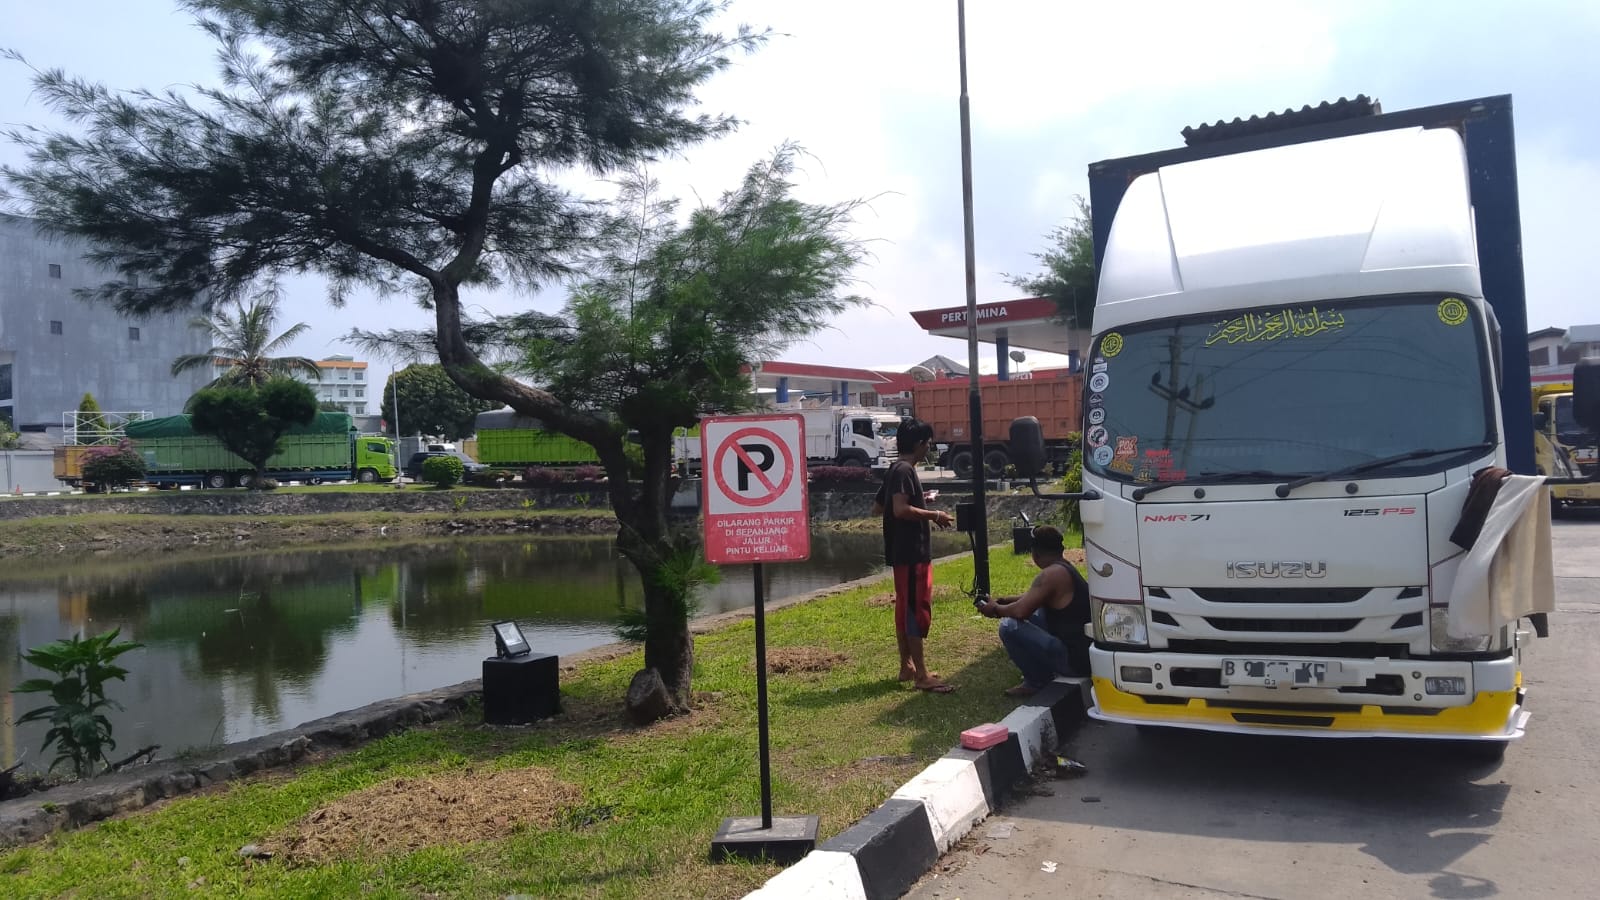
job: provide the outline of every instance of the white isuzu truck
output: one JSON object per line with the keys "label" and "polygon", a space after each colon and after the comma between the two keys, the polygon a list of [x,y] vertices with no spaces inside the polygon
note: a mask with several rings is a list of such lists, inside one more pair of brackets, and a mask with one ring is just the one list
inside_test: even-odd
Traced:
{"label": "white isuzu truck", "polygon": [[[1090,167],[1100,278],[1085,376],[1082,517],[1090,587],[1094,718],[1149,727],[1356,737],[1452,738],[1497,754],[1525,728],[1521,652],[1535,599],[1484,633],[1463,633],[1448,604],[1473,540],[1452,541],[1477,473],[1492,466],[1532,475],[1524,312],[1509,97],[1385,115],[1353,103],[1198,130],[1187,148]],[[1540,585],[1538,571],[1517,571],[1514,582]],[[1019,419],[1012,440],[1025,439],[1032,426]]]}

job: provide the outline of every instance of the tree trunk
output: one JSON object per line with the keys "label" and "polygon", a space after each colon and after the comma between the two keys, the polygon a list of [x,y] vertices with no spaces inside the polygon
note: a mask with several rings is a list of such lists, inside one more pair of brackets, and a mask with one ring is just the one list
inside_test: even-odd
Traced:
{"label": "tree trunk", "polygon": [[524,385],[485,366],[463,336],[458,283],[442,275],[431,278],[436,318],[436,344],[441,364],[451,379],[470,395],[507,404],[520,413],[541,419],[560,432],[593,445],[607,474],[612,507],[619,524],[618,549],[635,566],[643,581],[648,635],[645,642],[645,667],[657,671],[676,710],[687,710],[690,704],[693,649],[688,627],[687,603],[681,586],[661,584],[663,566],[681,549],[675,548],[666,521],[672,466],[672,423],[656,422],[639,426],[646,467],[637,493],[630,483],[621,427],[614,421],[577,411],[544,390]]}

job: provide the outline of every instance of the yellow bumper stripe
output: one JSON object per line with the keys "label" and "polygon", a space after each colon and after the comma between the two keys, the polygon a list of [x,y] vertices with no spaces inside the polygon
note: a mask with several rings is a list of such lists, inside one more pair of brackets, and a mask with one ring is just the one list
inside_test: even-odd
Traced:
{"label": "yellow bumper stripe", "polygon": [[[1359,711],[1338,712],[1298,709],[1289,704],[1282,707],[1238,709],[1215,706],[1205,698],[1189,698],[1186,704],[1148,703],[1140,696],[1118,690],[1110,680],[1094,678],[1095,701],[1099,711],[1114,720],[1159,725],[1227,726],[1231,729],[1272,731],[1280,728],[1302,730],[1376,732],[1397,735],[1446,735],[1466,737],[1493,737],[1506,735],[1517,706],[1517,691],[1480,692],[1470,705],[1440,709],[1436,714],[1389,714],[1377,705],[1362,705]],[[1305,720],[1301,722],[1286,721],[1281,725],[1236,720],[1235,713],[1257,716],[1284,716]]]}

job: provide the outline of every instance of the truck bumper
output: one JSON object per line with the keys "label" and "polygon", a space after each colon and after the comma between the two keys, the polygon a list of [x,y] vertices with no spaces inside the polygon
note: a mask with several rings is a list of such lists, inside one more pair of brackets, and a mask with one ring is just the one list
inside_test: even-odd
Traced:
{"label": "truck bumper", "polygon": [[[1186,687],[1169,681],[1177,672],[1221,668],[1224,660],[1238,657],[1152,652],[1118,652],[1091,647],[1094,704],[1088,715],[1102,721],[1236,733],[1267,733],[1298,736],[1349,738],[1402,738],[1509,741],[1523,737],[1528,714],[1523,707],[1524,692],[1515,657],[1484,661],[1314,659],[1358,672],[1361,680],[1374,679],[1405,686],[1401,695],[1341,692],[1337,687]],[[1466,678],[1466,693],[1452,696],[1431,696],[1424,691],[1425,679],[1439,677]],[[1150,668],[1153,677],[1149,683],[1125,681],[1121,676],[1124,667]]]}

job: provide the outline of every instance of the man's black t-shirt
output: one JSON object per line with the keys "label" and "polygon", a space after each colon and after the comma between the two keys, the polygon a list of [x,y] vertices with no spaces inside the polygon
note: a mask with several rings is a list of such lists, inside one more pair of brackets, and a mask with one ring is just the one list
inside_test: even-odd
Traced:
{"label": "man's black t-shirt", "polygon": [[1083,629],[1091,620],[1089,608],[1089,590],[1085,577],[1073,566],[1064,560],[1051,564],[1061,566],[1069,573],[1073,586],[1073,597],[1068,606],[1059,609],[1045,605],[1044,610],[1047,630],[1065,644],[1073,675],[1088,675],[1090,671],[1089,649],[1091,642]]}
{"label": "man's black t-shirt", "polygon": [[894,497],[899,494],[907,495],[910,507],[925,508],[924,493],[914,466],[907,461],[897,461],[886,473],[883,494],[883,524],[886,564],[891,565],[904,565],[931,561],[931,528],[929,522],[921,520],[912,521],[897,519],[894,515]]}

